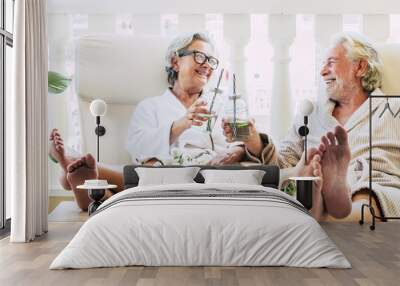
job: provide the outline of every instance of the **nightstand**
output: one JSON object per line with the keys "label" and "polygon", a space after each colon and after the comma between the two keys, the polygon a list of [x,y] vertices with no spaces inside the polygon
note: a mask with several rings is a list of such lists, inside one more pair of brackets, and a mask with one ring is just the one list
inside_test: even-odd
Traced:
{"label": "nightstand", "polygon": [[107,189],[113,189],[117,187],[116,185],[112,185],[108,184],[106,180],[85,180],[85,181],[84,185],[80,185],[76,187],[79,189],[84,189],[88,191],[88,195],[93,201],[88,207],[88,212],[89,216],[96,211],[99,206],[100,206],[102,202],[101,201],[105,195]]}

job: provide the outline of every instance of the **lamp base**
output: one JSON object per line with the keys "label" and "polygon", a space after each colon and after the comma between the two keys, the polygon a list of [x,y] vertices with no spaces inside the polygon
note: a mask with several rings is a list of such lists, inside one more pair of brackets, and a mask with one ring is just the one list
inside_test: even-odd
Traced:
{"label": "lamp base", "polygon": [[94,201],[90,203],[88,207],[88,215],[91,216],[97,209],[101,204],[102,203],[98,201]]}
{"label": "lamp base", "polygon": [[106,131],[105,127],[104,127],[100,125],[96,127],[95,130],[95,134],[99,136],[101,136],[105,135]]}
{"label": "lamp base", "polygon": [[297,181],[296,182],[296,189],[297,187],[296,196],[297,200],[302,203],[304,207],[308,210],[312,209],[313,185],[313,181],[309,180],[299,180]]}
{"label": "lamp base", "polygon": [[89,189],[88,192],[89,197],[94,201],[88,206],[88,212],[89,216],[96,211],[99,206],[100,206],[102,202],[101,201],[105,195],[106,189]]}
{"label": "lamp base", "polygon": [[298,130],[299,135],[305,137],[303,136],[307,136],[309,133],[309,129],[306,125],[302,125],[304,126],[301,126]]}
{"label": "lamp base", "polygon": [[296,182],[296,199],[308,210],[312,209],[313,203],[313,181],[317,180],[321,180],[320,179],[319,177],[292,177],[288,178]]}

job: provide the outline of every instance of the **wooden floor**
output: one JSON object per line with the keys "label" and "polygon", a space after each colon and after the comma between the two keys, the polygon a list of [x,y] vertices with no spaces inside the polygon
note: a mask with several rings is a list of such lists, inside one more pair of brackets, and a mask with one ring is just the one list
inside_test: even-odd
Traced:
{"label": "wooden floor", "polygon": [[65,201],[74,201],[74,197],[68,197],[64,196],[56,197],[51,196],[49,197],[48,208],[48,212],[50,213],[61,203]]}
{"label": "wooden floor", "polygon": [[[378,223],[376,231],[370,231],[367,225],[361,226],[354,223],[324,223],[323,226],[331,238],[343,252],[352,264],[353,268],[348,270],[332,269],[311,269],[280,267],[132,267],[77,270],[48,270],[49,265],[56,256],[66,245],[84,222],[54,222],[58,219],[53,217],[48,234],[28,244],[10,244],[7,238],[0,241],[0,286],[35,285],[66,285],[70,286],[79,285],[165,285],[169,286],[190,285],[250,285],[360,285],[400,285],[400,224],[396,222]],[[83,219],[82,213],[76,218]]]}

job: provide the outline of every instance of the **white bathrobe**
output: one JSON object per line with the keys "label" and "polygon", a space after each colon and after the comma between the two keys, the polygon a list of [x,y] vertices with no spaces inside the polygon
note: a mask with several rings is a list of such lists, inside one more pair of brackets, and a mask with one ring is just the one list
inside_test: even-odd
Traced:
{"label": "white bathrobe", "polygon": [[[395,118],[387,110],[383,113],[387,100],[383,98],[373,98],[372,103],[372,186],[373,190],[377,196],[386,216],[400,216],[400,112]],[[344,126],[348,133],[349,143],[351,151],[351,159],[348,170],[348,181],[353,194],[360,190],[369,187],[369,101],[368,99],[353,113]],[[270,143],[263,149],[261,158],[256,158],[247,152],[250,159],[266,164],[275,164],[282,168],[289,168],[282,170],[283,179],[291,175],[292,167],[297,164],[304,150],[303,137],[299,137],[298,130],[303,124],[302,116],[296,116],[295,121],[290,130],[288,135],[279,145],[279,149],[272,143],[273,139],[269,138]],[[334,129],[339,123],[332,115],[335,104],[330,100],[325,99],[315,104],[315,108],[309,119],[309,125],[310,133],[308,137],[308,147],[318,147],[321,136]],[[390,106],[394,114],[400,110],[400,99],[389,99]],[[371,94],[378,95],[383,95],[379,89]]]}
{"label": "white bathrobe", "polygon": [[[131,118],[126,147],[134,162],[140,162],[153,157],[162,161],[166,164],[175,164],[178,162],[172,157],[177,157],[182,154],[182,164],[206,164],[220,152],[225,151],[232,145],[227,143],[222,131],[221,122],[221,116],[219,116],[211,134],[216,149],[213,151],[210,137],[208,133],[203,132],[190,128],[184,131],[172,145],[169,144],[171,126],[174,121],[183,117],[187,111],[185,107],[168,88],[162,95],[145,99],[138,104]],[[193,157],[193,161],[189,160]]]}

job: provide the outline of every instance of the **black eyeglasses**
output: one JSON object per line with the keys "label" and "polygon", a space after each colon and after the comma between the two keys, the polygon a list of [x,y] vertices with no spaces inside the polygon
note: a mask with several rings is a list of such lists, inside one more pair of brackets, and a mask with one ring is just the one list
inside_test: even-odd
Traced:
{"label": "black eyeglasses", "polygon": [[208,56],[204,53],[196,50],[184,50],[179,52],[178,51],[178,56],[181,57],[190,55],[194,54],[193,55],[195,62],[201,65],[205,63],[207,61],[209,65],[212,70],[216,70],[218,68],[219,60],[212,56]]}

